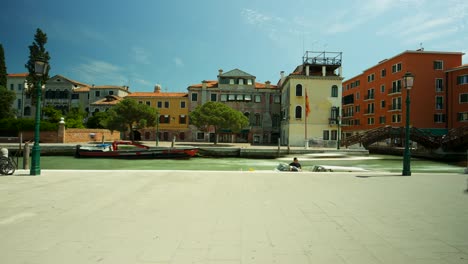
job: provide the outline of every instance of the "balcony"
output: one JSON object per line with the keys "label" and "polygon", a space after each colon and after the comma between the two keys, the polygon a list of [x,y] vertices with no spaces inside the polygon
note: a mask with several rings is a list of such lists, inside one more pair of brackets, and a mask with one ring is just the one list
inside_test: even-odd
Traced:
{"label": "balcony", "polygon": [[389,105],[389,111],[401,111],[402,109],[402,104],[393,104]]}

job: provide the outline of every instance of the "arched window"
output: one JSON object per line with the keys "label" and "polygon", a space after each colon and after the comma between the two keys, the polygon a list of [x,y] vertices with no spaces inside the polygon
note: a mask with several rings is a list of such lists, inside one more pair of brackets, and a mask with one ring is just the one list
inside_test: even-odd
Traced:
{"label": "arched window", "polygon": [[261,119],[261,115],[258,113],[256,113],[255,116],[255,126],[261,126],[262,121]]}
{"label": "arched window", "polygon": [[302,96],[302,86],[301,84],[297,84],[296,87],[296,96]]}
{"label": "arched window", "polygon": [[338,97],[338,86],[334,85],[331,87],[331,97]]}
{"label": "arched window", "polygon": [[296,106],[295,111],[295,118],[297,119],[301,119],[302,117],[302,107],[300,106]]}
{"label": "arched window", "polygon": [[31,107],[30,106],[26,106],[24,109],[24,115],[26,116],[30,116],[31,114]]}
{"label": "arched window", "polygon": [[53,92],[49,89],[48,89],[45,94],[45,99],[52,99]]}
{"label": "arched window", "polygon": [[68,90],[64,90],[63,94],[64,92],[64,99],[68,99],[69,97],[69,91]]}

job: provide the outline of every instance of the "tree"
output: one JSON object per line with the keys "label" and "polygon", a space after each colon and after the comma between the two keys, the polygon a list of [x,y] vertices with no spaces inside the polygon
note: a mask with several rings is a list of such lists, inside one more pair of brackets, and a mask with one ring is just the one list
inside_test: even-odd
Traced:
{"label": "tree", "polygon": [[190,119],[191,123],[199,129],[203,131],[207,131],[210,127],[214,127],[215,133],[216,138],[214,143],[217,144],[219,134],[222,129],[226,129],[230,130],[235,133],[238,133],[244,127],[248,126],[249,122],[248,118],[239,111],[237,111],[222,103],[216,102],[208,102],[204,104],[197,106],[197,108],[189,114]]}
{"label": "tree", "polygon": [[88,128],[97,128],[101,129],[106,127],[104,125],[105,123],[107,121],[105,121],[108,117],[108,113],[106,112],[97,112],[87,119],[86,126]]}
{"label": "tree", "polygon": [[80,107],[72,107],[65,117],[66,122],[65,124],[67,128],[85,128],[84,124],[84,120],[86,115],[86,112]]}
{"label": "tree", "polygon": [[51,105],[47,105],[42,109],[44,116],[48,119],[46,120],[52,123],[57,123],[59,122],[61,117],[63,117],[63,116],[62,112]]}
{"label": "tree", "polygon": [[2,44],[0,44],[0,119],[9,118],[14,118],[15,112],[12,106],[14,101],[16,97],[15,93],[12,91],[7,89],[7,73],[6,69],[5,62],[4,52]]}
{"label": "tree", "polygon": [[129,131],[131,140],[135,139],[134,138],[133,131],[134,127],[139,128],[150,127],[156,124],[157,113],[155,109],[145,104],[140,104],[135,100],[126,98],[108,110],[108,117],[105,122],[105,127],[111,130],[117,130],[123,132]]}
{"label": "tree", "polygon": [[49,78],[49,74],[50,66],[49,64],[46,74],[38,77],[35,73],[35,61],[40,60],[45,61],[43,62],[49,63],[50,57],[49,53],[45,50],[45,45],[47,42],[47,36],[42,30],[38,28],[34,37],[34,42],[29,47],[30,53],[28,62],[25,65],[29,73],[28,77],[26,78],[28,87],[29,87],[28,92],[32,99],[32,102],[35,106],[37,100],[36,95],[36,85],[40,82],[43,86]]}
{"label": "tree", "polygon": [[7,70],[5,61],[4,50],[2,45],[0,42],[0,86],[7,88]]}

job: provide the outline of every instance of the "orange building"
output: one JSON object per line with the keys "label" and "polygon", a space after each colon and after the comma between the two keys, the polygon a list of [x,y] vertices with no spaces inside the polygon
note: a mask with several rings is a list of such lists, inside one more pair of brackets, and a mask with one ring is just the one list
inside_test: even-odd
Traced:
{"label": "orange building", "polygon": [[[467,71],[466,67],[451,71],[455,68],[461,66],[463,53],[459,52],[449,52],[427,51],[421,49],[414,51],[405,51],[389,59],[383,60],[362,73],[343,82],[342,119],[342,129],[344,137],[371,129],[386,126],[401,127],[405,126],[406,100],[407,92],[403,86],[402,77],[407,72],[411,72],[414,76],[414,85],[410,92],[410,125],[421,129],[425,129],[438,134],[443,134],[455,124],[450,120],[459,113],[468,112],[467,104],[458,104],[458,98],[462,96],[451,91],[458,88],[451,86],[457,82],[457,76]],[[462,97],[465,101],[466,94]],[[447,77],[452,75],[451,80]]]}
{"label": "orange building", "polygon": [[468,126],[468,65],[466,64],[459,67],[454,68],[446,71],[447,73],[447,85],[450,89],[448,91],[448,99],[451,103],[448,107],[447,111],[448,121],[448,128],[456,128],[466,126]]}
{"label": "orange building", "polygon": [[153,91],[155,92],[135,92],[130,94],[125,98],[131,98],[137,101],[141,104],[146,104],[157,109],[159,118],[157,127],[151,128],[146,128],[139,131],[142,140],[150,140],[155,141],[157,132],[159,132],[158,141],[171,141],[174,137],[178,141],[191,141],[188,124],[188,93],[177,93],[161,92],[161,88],[158,84]]}

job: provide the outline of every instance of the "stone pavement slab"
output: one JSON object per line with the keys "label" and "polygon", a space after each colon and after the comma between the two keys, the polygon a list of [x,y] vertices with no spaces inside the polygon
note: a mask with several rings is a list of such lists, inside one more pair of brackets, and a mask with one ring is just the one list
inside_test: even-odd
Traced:
{"label": "stone pavement slab", "polygon": [[43,170],[41,176],[27,176],[27,171],[19,171],[18,175],[0,177],[0,263],[10,264],[23,263],[81,263],[274,263],[468,263],[468,211],[467,174],[416,174],[410,177],[387,173],[366,172],[352,173],[301,173],[256,171],[252,172],[177,171],[76,171]]}

